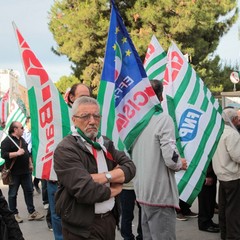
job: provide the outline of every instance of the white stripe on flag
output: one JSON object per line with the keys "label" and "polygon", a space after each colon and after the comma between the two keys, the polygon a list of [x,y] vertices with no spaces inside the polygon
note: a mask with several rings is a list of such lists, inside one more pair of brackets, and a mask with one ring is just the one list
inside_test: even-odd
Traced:
{"label": "white stripe on flag", "polygon": [[[165,79],[168,84],[165,86],[164,91],[171,96],[174,105],[174,109],[168,109],[171,111],[175,111],[175,117],[177,121],[177,126],[175,127],[179,130],[180,142],[181,149],[178,150],[184,153],[184,156],[187,160],[189,167],[186,172],[182,171],[175,173],[181,199],[191,204],[197,195],[201,188],[207,168],[216,145],[222,132],[223,126],[221,115],[221,111],[217,112],[220,108],[216,101],[212,102],[213,98],[211,93],[204,85],[201,79],[197,77],[196,72],[191,67],[175,44],[171,44],[173,45],[169,48],[167,69]],[[169,112],[170,116],[173,112]]]}

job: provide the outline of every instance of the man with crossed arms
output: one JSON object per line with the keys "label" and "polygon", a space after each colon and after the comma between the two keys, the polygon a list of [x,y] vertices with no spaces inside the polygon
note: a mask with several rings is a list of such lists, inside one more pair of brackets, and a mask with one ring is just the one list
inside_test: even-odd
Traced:
{"label": "man with crossed arms", "polygon": [[64,240],[83,240],[87,239],[96,240],[115,240],[115,231],[119,216],[118,207],[118,199],[117,195],[121,192],[123,183],[129,182],[135,175],[135,168],[134,164],[124,152],[116,150],[112,141],[98,133],[101,118],[100,113],[100,108],[96,100],[90,97],[83,97],[76,99],[72,107],[72,120],[75,127],[70,135],[66,136],[59,144],[56,149],[54,155],[54,167],[60,184],[60,188],[56,195],[56,212],[61,216],[62,222]]}

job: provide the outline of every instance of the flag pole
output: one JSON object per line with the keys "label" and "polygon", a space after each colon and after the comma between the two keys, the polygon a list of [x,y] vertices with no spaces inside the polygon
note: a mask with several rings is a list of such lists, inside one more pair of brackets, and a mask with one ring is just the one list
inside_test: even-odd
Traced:
{"label": "flag pole", "polygon": [[12,138],[10,135],[8,135],[4,129],[1,130],[5,133],[3,134],[7,134],[6,135],[14,144],[19,150],[20,148]]}

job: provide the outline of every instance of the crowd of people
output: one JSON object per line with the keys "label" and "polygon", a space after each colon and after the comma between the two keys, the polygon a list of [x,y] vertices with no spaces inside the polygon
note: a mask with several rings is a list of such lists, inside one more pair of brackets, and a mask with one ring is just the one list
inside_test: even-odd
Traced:
{"label": "crowd of people", "polygon": [[[240,225],[238,201],[240,194],[240,189],[238,185],[240,177],[240,136],[238,130],[240,126],[240,120],[237,110],[232,108],[223,109],[223,119],[225,127],[212,160],[208,168],[206,177],[198,197],[198,213],[191,212],[191,206],[179,199],[177,186],[174,173],[181,170],[187,170],[187,163],[186,159],[181,158],[176,147],[174,124],[170,116],[157,109],[146,127],[134,142],[130,154],[118,150],[112,141],[99,132],[101,117],[99,104],[91,95],[90,89],[82,83],[72,86],[67,97],[69,106],[72,110],[72,123],[71,132],[61,140],[54,152],[54,169],[57,175],[57,181],[32,178],[33,165],[31,155],[31,126],[29,126],[30,118],[27,119],[25,132],[23,125],[16,121],[12,122],[9,128],[8,135],[1,143],[1,155],[8,169],[11,165],[13,184],[9,185],[7,201],[0,190],[0,235],[3,231],[8,235],[6,239],[24,239],[19,226],[23,221],[17,207],[17,198],[19,187],[23,189],[25,203],[27,208],[29,221],[46,219],[47,227],[53,231],[55,240],[114,240],[116,229],[118,227],[124,240],[156,240],[177,239],[176,232],[176,219],[185,221],[190,217],[198,218],[198,230],[214,233],[220,232],[221,239],[240,239]],[[47,212],[46,216],[35,209],[33,194],[34,188],[38,194],[42,194],[43,205]],[[163,88],[161,81],[152,80],[151,85],[159,101],[163,100],[162,94]],[[135,207],[138,207],[138,218],[137,237],[132,230],[132,225]],[[214,210],[218,204],[219,211],[219,224],[213,222]],[[219,181],[218,199],[216,198],[217,192],[217,181]],[[40,182],[42,188],[38,187]]]}

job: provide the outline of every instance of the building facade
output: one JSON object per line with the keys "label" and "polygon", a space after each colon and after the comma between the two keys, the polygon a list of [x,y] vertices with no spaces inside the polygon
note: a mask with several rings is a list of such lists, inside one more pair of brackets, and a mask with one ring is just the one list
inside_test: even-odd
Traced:
{"label": "building facade", "polygon": [[25,105],[28,112],[29,112],[29,104],[28,99],[27,88],[18,83],[20,76],[20,75],[18,71],[10,69],[0,69],[0,97],[2,97],[9,89],[9,103],[11,103],[13,99],[16,100],[19,98],[23,101]]}

